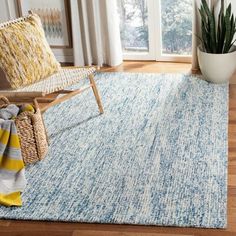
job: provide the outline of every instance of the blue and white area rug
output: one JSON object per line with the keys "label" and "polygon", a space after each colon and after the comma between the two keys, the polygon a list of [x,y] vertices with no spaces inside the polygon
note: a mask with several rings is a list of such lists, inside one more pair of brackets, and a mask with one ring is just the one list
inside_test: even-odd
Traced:
{"label": "blue and white area rug", "polygon": [[96,78],[103,102],[105,111],[104,115],[98,115],[98,110],[92,92],[88,91],[48,110],[44,116],[50,139],[50,151],[45,160],[35,165],[27,167],[26,176],[28,180],[28,184],[23,196],[24,206],[20,208],[10,208],[0,207],[0,218],[17,219],[107,223],[197,227],[222,228],[226,227],[227,191],[227,135],[228,113],[228,85],[215,85],[187,75],[166,74],[100,73]]}

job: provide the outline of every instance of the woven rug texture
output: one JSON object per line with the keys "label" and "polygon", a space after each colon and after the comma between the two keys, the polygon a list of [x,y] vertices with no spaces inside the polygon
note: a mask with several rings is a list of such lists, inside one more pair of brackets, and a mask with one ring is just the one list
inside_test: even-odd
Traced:
{"label": "woven rug texture", "polygon": [[131,224],[191,227],[223,228],[227,225],[227,186],[228,130],[228,85],[214,85],[193,76],[180,74],[111,73],[98,73],[95,78],[103,102],[105,113],[100,115],[91,89],[65,102],[51,108],[45,113],[44,117],[50,140],[50,150],[45,160],[26,168],[27,186],[23,194],[23,207],[0,207],[0,218],[9,219],[40,220],[98,223]]}

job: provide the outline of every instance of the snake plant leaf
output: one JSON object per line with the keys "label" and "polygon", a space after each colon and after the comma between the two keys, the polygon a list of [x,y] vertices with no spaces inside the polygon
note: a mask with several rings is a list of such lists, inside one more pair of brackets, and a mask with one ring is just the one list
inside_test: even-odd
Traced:
{"label": "snake plant leaf", "polygon": [[232,39],[234,37],[235,31],[235,21],[234,14],[232,14],[231,19],[230,26],[231,24],[231,29],[230,38]]}
{"label": "snake plant leaf", "polygon": [[226,28],[225,43],[223,53],[227,53],[228,52],[230,48],[229,47],[231,43],[231,37],[230,39],[231,33],[231,26],[230,24],[231,20],[230,22],[231,9],[231,5],[230,3],[227,9],[226,8],[225,23]]}
{"label": "snake plant leaf", "polygon": [[201,8],[199,10],[201,17],[201,19],[205,22],[207,22],[207,19],[206,14],[202,5]]}
{"label": "snake plant leaf", "polygon": [[202,45],[204,50],[208,51],[209,50],[208,47],[208,40],[207,35],[208,35],[207,31],[207,27],[205,22],[203,20],[201,21],[202,35],[202,39],[203,45]]}
{"label": "snake plant leaf", "polygon": [[221,41],[219,42],[220,46],[220,50],[219,53],[223,53],[223,50],[225,41],[226,29],[225,22],[225,18],[224,13],[221,18],[221,24],[222,28],[221,37]]}
{"label": "snake plant leaf", "polygon": [[212,48],[212,52],[215,53],[216,53],[216,28],[215,21],[214,8],[214,6],[212,11],[211,11],[206,1],[207,0],[202,0],[202,5],[206,14],[207,14],[209,26],[210,26],[210,31],[211,45],[208,45]]}
{"label": "snake plant leaf", "polygon": [[215,53],[217,52],[217,47],[216,32],[216,24],[214,11],[214,7],[213,7],[211,15],[212,15],[211,20],[212,21],[210,25],[211,31],[211,39],[213,44],[212,45],[214,54]]}
{"label": "snake plant leaf", "polygon": [[221,22],[222,14],[222,13],[218,15],[218,19],[217,34],[217,53],[221,53],[222,43],[222,34],[223,30]]}
{"label": "snake plant leaf", "polygon": [[204,49],[206,52],[210,52],[211,50],[210,46],[209,48],[210,43],[209,45],[210,39],[210,38],[209,34],[205,28],[202,32],[203,43],[205,43],[203,45]]}
{"label": "snake plant leaf", "polygon": [[226,29],[225,30],[224,17],[224,0],[221,0],[221,6],[219,15],[218,20],[218,30],[217,35],[218,33],[218,38],[217,45],[218,43],[217,49],[217,53],[219,54],[223,53],[223,49]]}

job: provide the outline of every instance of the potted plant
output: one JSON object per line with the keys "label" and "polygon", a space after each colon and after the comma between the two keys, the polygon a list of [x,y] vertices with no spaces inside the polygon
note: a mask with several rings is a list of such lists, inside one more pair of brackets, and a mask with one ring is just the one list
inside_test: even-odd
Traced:
{"label": "potted plant", "polygon": [[200,39],[202,43],[198,48],[198,55],[199,65],[202,73],[206,80],[210,82],[217,83],[224,83],[229,81],[236,69],[236,46],[234,46],[234,38],[236,31],[236,20],[233,13],[232,14],[231,3],[227,7],[225,11],[224,6],[224,0],[221,0],[221,7],[219,13],[215,12],[215,7],[210,8],[207,3],[206,0],[202,0],[200,9],[199,10],[201,17],[201,35]]}

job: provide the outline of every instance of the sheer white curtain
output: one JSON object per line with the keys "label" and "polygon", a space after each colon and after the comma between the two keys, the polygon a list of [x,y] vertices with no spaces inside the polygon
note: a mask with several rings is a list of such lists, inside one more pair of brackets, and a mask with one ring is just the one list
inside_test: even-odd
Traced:
{"label": "sheer white curtain", "polygon": [[[201,43],[199,39],[197,38],[201,36],[201,24],[200,15],[198,9],[200,8],[201,4],[201,0],[193,0],[193,34],[192,41],[193,39],[192,46],[192,70],[195,71],[199,69],[197,57],[197,46]],[[214,4],[216,7],[216,11],[219,10],[220,4],[220,0],[207,0],[211,7]]]}
{"label": "sheer white curtain", "polygon": [[72,32],[73,43],[74,57],[74,61],[75,65],[89,65],[94,64],[100,66],[106,64],[112,66],[116,66],[122,63],[123,58],[122,53],[121,41],[120,39],[119,20],[117,11],[116,0],[70,0],[71,4]]}

